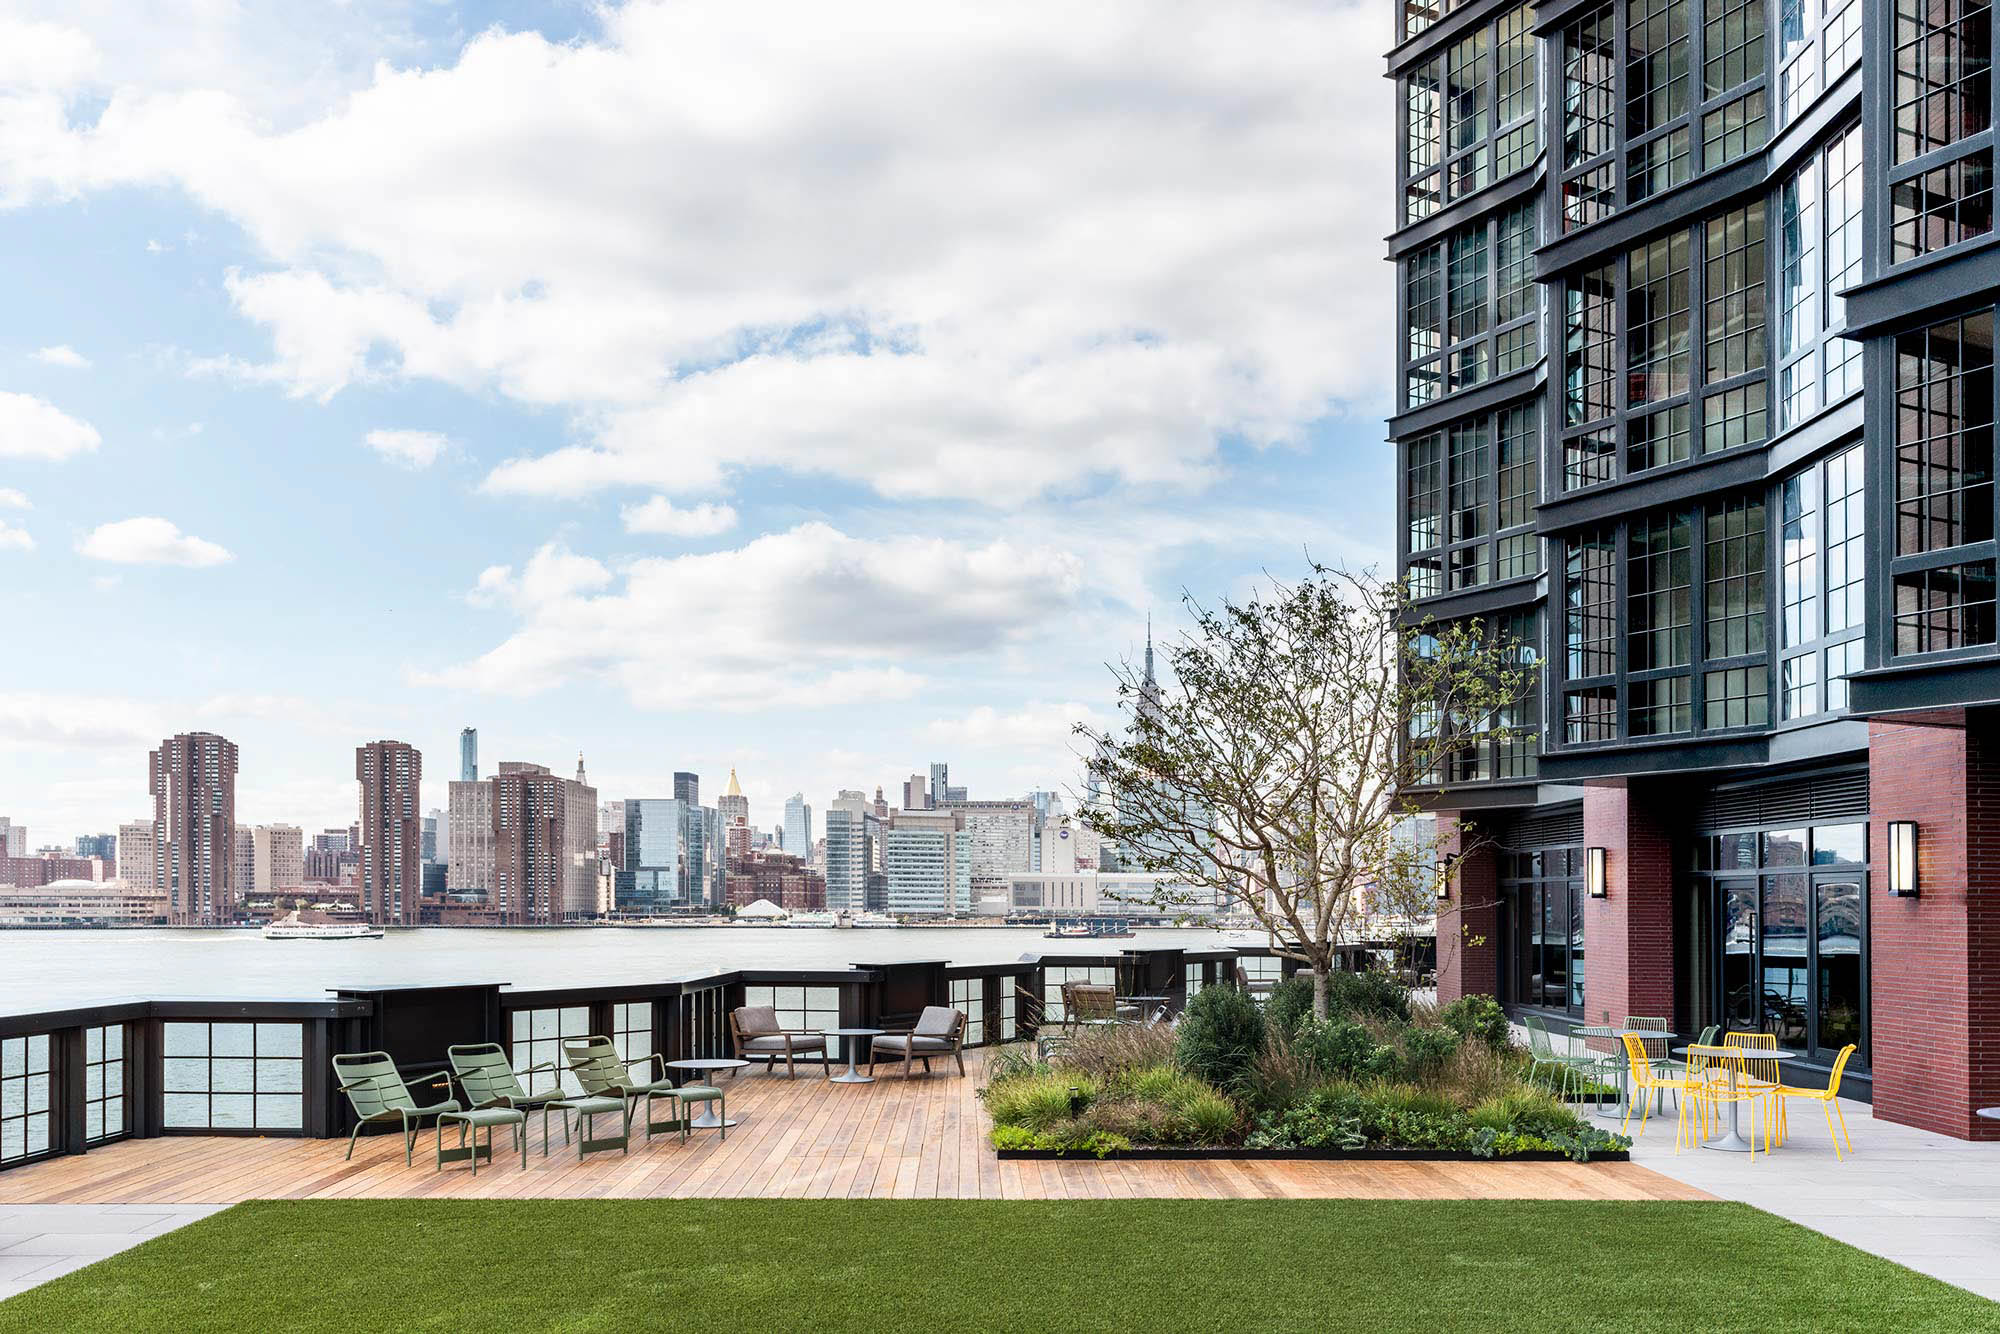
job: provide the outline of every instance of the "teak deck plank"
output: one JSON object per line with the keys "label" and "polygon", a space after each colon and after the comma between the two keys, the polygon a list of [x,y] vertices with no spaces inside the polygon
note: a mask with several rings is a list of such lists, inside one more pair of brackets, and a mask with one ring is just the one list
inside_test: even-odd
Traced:
{"label": "teak deck plank", "polygon": [[365,1135],[345,1162],[346,1141],[230,1136],[177,1136],[122,1141],[0,1173],[0,1203],[229,1203],[247,1199],[766,1197],[837,1198],[1119,1199],[1156,1197],[1281,1198],[1683,1200],[1711,1197],[1632,1163],[1557,1163],[1229,1160],[999,1160],[988,1143],[989,1121],[977,1093],[985,1054],[973,1052],[963,1079],[948,1065],[904,1081],[899,1066],[880,1066],[873,1085],[836,1085],[814,1067],[792,1078],[752,1071],[727,1082],[731,1112],[741,1121],[725,1142],[715,1131],[697,1131],[684,1147],[675,1132],[647,1144],[640,1129],[628,1154],[597,1154],[580,1163],[559,1128],[545,1158],[531,1117],[528,1168],[522,1171],[506,1131],[496,1135],[494,1159],[475,1176],[462,1164],[434,1170],[435,1130],[426,1125],[412,1167],[399,1162],[400,1135]]}

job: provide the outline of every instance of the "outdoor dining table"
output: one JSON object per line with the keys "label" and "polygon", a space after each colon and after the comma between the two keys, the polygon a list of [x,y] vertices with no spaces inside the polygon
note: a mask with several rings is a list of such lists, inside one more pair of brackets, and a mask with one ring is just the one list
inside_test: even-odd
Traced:
{"label": "outdoor dining table", "polygon": [[[1620,1042],[1628,1032],[1644,1039],[1670,1039],[1678,1035],[1671,1032],[1653,1029],[1634,1029],[1617,1026],[1600,1025],[1578,1027],[1571,1030],[1572,1037],[1615,1039]],[[1595,1114],[1606,1119],[1624,1119],[1630,1106],[1630,1080],[1629,1063],[1621,1046],[1616,1055],[1619,1075],[1620,1099],[1608,1112],[1601,1104]],[[1654,1111],[1665,1114],[1665,1089],[1657,1090]]]}
{"label": "outdoor dining table", "polygon": [[1691,1054],[1714,1058],[1732,1058],[1725,1061],[1729,1075],[1729,1087],[1732,1095],[1727,1129],[1710,1139],[1703,1141],[1701,1147],[1729,1152],[1754,1152],[1754,1145],[1741,1134],[1739,1122],[1741,1099],[1735,1096],[1738,1090],[1742,1059],[1785,1061],[1798,1059],[1802,1054],[1784,1049],[1748,1048],[1715,1044],[1692,1044],[1674,1050],[1685,1059]]}
{"label": "outdoor dining table", "polygon": [[843,1039],[847,1063],[845,1074],[828,1074],[829,1082],[848,1084],[874,1083],[874,1076],[860,1072],[856,1063],[860,1039],[870,1038],[884,1034],[885,1030],[869,1027],[839,1027],[820,1030],[823,1036]]}
{"label": "outdoor dining table", "polygon": [[[666,1066],[694,1073],[707,1075],[725,1071],[738,1071],[748,1068],[750,1063],[746,1060],[729,1058],[688,1058],[666,1061]],[[705,1106],[700,1115],[687,1122],[692,1129],[716,1129],[735,1126],[740,1123],[734,1118],[720,1120],[711,1108]]]}
{"label": "outdoor dining table", "polygon": [[1130,1005],[1137,1006],[1141,1012],[1140,1016],[1142,1020],[1151,1019],[1154,1014],[1168,1006],[1171,999],[1168,995],[1153,995],[1136,994],[1116,996],[1116,1002],[1120,1005]]}

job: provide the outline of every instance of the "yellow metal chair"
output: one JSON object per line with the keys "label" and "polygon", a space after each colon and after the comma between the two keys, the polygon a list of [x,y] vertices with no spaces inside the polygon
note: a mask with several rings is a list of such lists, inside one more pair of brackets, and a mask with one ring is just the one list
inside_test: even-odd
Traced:
{"label": "yellow metal chair", "polygon": [[1725,1083],[1719,1092],[1723,1100],[1759,1102],[1758,1113],[1764,1127],[1766,1152],[1775,1143],[1783,1143],[1782,1104],[1776,1095],[1782,1081],[1778,1062],[1771,1060],[1756,1061],[1749,1053],[1778,1050],[1778,1038],[1772,1033],[1748,1031],[1731,1031],[1724,1036],[1723,1046],[1741,1050],[1745,1054],[1724,1059],[1736,1067],[1737,1089],[1732,1096]]}
{"label": "yellow metal chair", "polygon": [[1707,1085],[1685,1078],[1669,1078],[1656,1073],[1641,1036],[1628,1031],[1622,1038],[1628,1060],[1631,1090],[1620,1133],[1629,1132],[1630,1114],[1635,1100],[1641,1109],[1641,1135],[1646,1125],[1655,1095],[1662,1090],[1675,1092],[1679,1106],[1677,1115],[1676,1152],[1686,1143],[1694,1142],[1688,1122],[1693,1116],[1697,1130],[1700,1124],[1700,1109]]}
{"label": "yellow metal chair", "polygon": [[1842,1139],[1846,1140],[1847,1151],[1852,1151],[1852,1142],[1845,1125],[1844,1113],[1838,1106],[1837,1098],[1847,1062],[1857,1051],[1856,1044],[1847,1044],[1838,1053],[1824,1089],[1807,1089],[1778,1084],[1771,1094],[1778,1107],[1779,1135],[1781,1143],[1786,1133],[1785,1098],[1795,1097],[1820,1101],[1826,1116],[1830,1137],[1833,1141],[1837,1160],[1843,1157],[1841,1149]]}

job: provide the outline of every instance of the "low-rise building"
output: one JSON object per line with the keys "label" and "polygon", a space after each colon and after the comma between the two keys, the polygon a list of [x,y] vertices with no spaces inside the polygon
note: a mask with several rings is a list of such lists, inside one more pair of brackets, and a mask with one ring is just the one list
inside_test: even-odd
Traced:
{"label": "low-rise building", "polygon": [[157,926],[168,921],[167,891],[150,885],[133,886],[117,880],[61,879],[31,887],[0,888],[0,928],[100,926]]}

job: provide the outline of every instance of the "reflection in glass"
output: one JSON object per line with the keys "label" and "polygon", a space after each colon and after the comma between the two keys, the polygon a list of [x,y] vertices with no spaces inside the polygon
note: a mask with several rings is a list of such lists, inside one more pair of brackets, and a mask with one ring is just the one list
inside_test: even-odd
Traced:
{"label": "reflection in glass", "polygon": [[1807,1039],[1807,958],[1809,915],[1806,877],[1799,875],[1771,876],[1765,881],[1762,924],[1762,1001],[1764,1030],[1776,1035],[1782,1046],[1804,1049]]}
{"label": "reflection in glass", "polygon": [[1808,830],[1802,829],[1771,830],[1763,835],[1763,864],[1768,867],[1788,867],[1805,865]]}
{"label": "reflection in glass", "polygon": [[1855,822],[1844,824],[1815,826],[1812,832],[1813,865],[1842,864],[1866,864],[1866,822]]}
{"label": "reflection in glass", "polygon": [[1732,1030],[1750,1030],[1756,1028],[1757,1002],[1753,972],[1757,907],[1757,892],[1755,882],[1725,885],[1723,904],[1723,977],[1725,1024]]}
{"label": "reflection in glass", "polygon": [[1814,887],[1817,899],[1818,1047],[1827,1057],[1848,1043],[1859,1043],[1861,1028],[1861,977],[1862,896],[1859,881],[1823,879]]}
{"label": "reflection in glass", "polygon": [[1568,890],[1568,904],[1570,924],[1569,941],[1570,948],[1569,969],[1569,1005],[1580,1010],[1584,1003],[1585,972],[1584,968],[1585,946],[1581,887],[1571,881]]}

